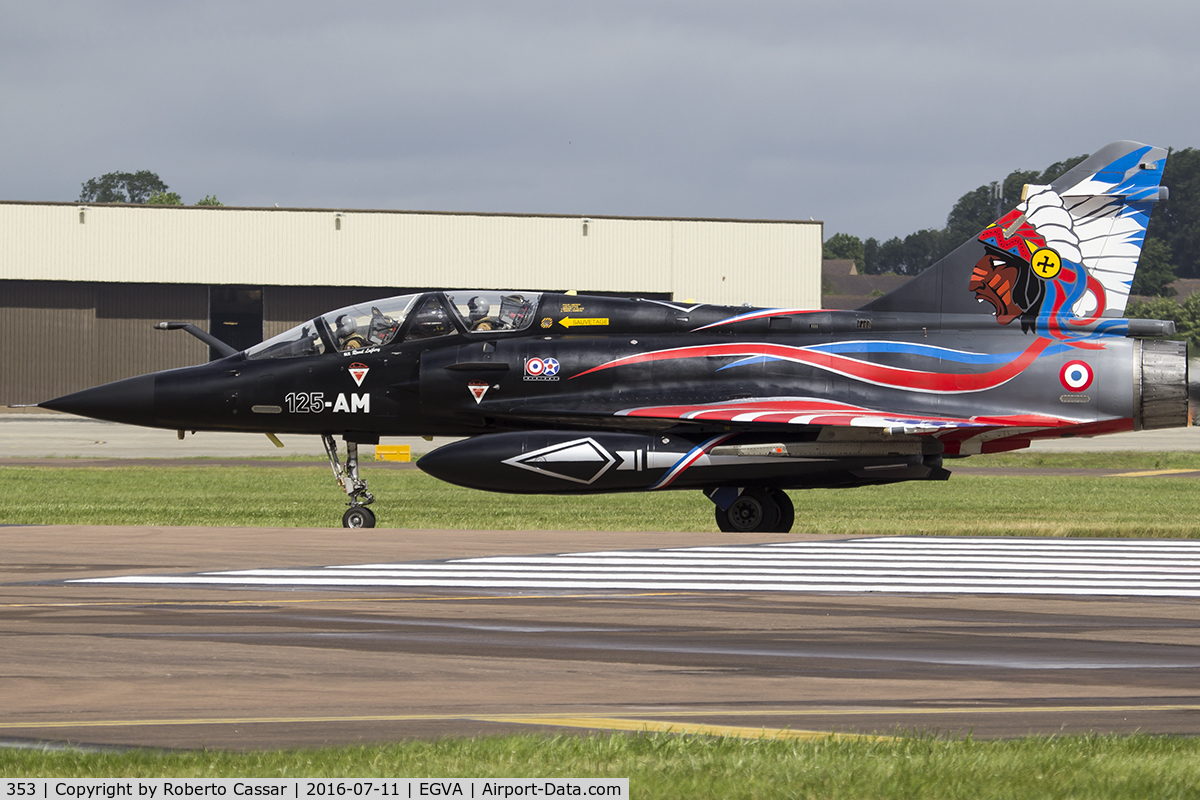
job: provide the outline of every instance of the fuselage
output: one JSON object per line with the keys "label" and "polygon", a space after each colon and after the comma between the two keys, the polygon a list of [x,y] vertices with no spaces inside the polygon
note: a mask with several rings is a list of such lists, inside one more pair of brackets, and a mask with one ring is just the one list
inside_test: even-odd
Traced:
{"label": "fuselage", "polygon": [[[434,336],[420,330],[417,315],[399,321],[387,342],[325,347],[323,352],[244,352],[209,363],[121,381],[51,401],[49,407],[122,422],[172,429],[338,434],[375,442],[379,436],[466,436],[520,430],[718,431],[752,425],[755,431],[802,435],[808,400],[819,399],[835,407],[882,412],[894,418],[893,433],[936,433],[946,455],[1019,448],[1038,438],[1186,424],[1186,358],[1180,346],[1114,334],[1071,343],[999,326],[987,315],[933,315],[747,308],[542,294],[518,329],[471,331],[466,320],[448,313]],[[443,309],[452,305],[445,294],[429,293],[405,302],[412,309],[435,300]],[[990,431],[949,429],[958,420],[991,421]],[[1151,377],[1142,368],[1149,349],[1157,360]]]}

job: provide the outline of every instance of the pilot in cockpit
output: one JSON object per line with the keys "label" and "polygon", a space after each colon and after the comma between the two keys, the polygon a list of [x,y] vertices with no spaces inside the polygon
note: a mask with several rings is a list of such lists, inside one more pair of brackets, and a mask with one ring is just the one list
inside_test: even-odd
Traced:
{"label": "pilot in cockpit", "polygon": [[341,314],[336,320],[336,328],[335,333],[340,350],[358,349],[365,345],[365,339],[358,333],[356,320],[350,314]]}
{"label": "pilot in cockpit", "polygon": [[481,296],[475,296],[468,301],[469,316],[469,326],[471,331],[486,331],[495,330],[498,321],[489,317],[491,307],[487,300]]}

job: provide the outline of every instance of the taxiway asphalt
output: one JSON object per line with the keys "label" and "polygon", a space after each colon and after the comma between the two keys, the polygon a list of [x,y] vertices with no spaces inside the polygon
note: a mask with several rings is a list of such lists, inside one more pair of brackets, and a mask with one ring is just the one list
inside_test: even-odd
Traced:
{"label": "taxiway asphalt", "polygon": [[[213,585],[157,581],[214,572],[372,567],[404,573],[504,565],[505,575],[536,569],[555,554],[603,553],[595,561],[722,558],[755,559],[785,553],[793,566],[769,564],[761,572],[801,570],[873,544],[859,537],[755,536],[748,540],[723,534],[101,527],[5,527],[0,583],[0,739],[175,747],[251,748],[384,741],[418,737],[560,730],[832,731],[866,733],[922,730],[993,736],[1085,732],[1200,733],[1200,605],[1184,595],[1068,596],[937,589],[932,572],[905,592],[689,588],[672,581],[644,588],[548,588],[534,578],[503,587],[470,580],[461,585],[232,583]],[[1200,571],[1187,553],[1163,550],[1150,566],[1142,546],[1090,545],[1078,569],[1107,569],[1115,558],[1169,586],[1200,585]],[[1012,550],[997,558],[991,541],[979,555],[928,570],[1003,571],[1034,557]],[[92,583],[79,579],[139,577],[147,583]],[[846,562],[847,575],[876,568]]]}

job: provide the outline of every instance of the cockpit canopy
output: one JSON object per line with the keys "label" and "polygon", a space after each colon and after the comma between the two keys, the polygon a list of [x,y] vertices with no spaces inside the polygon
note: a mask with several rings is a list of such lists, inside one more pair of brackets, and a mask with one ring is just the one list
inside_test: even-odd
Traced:
{"label": "cockpit canopy", "polygon": [[463,291],[452,291],[444,294],[467,331],[480,333],[522,330],[530,325],[541,293],[485,291]]}
{"label": "cockpit canopy", "polygon": [[402,295],[366,304],[349,306],[329,312],[271,338],[247,350],[246,355],[250,359],[283,358],[316,355],[328,352],[348,352],[364,348],[386,346],[394,343],[403,330],[403,342],[439,337],[461,332],[484,334],[523,330],[531,324],[540,293],[462,290],[449,292]]}

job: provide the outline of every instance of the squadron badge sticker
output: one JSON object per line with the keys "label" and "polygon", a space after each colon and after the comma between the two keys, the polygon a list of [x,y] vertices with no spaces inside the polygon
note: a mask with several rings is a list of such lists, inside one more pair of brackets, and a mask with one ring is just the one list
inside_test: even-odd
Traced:
{"label": "squadron badge sticker", "polygon": [[489,383],[485,381],[472,381],[468,383],[468,388],[476,403],[479,404],[482,400],[489,388]]}
{"label": "squadron badge sticker", "polygon": [[348,371],[355,382],[360,388],[370,368],[364,364],[356,362],[349,365]]}

